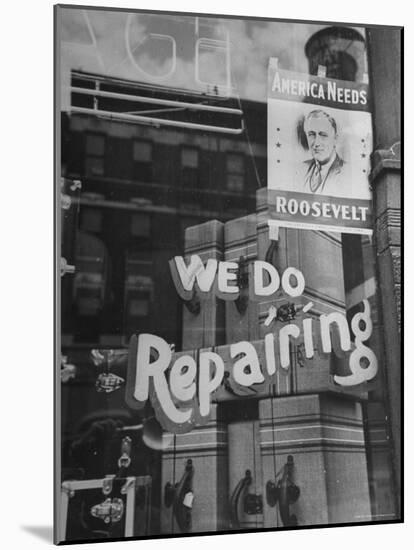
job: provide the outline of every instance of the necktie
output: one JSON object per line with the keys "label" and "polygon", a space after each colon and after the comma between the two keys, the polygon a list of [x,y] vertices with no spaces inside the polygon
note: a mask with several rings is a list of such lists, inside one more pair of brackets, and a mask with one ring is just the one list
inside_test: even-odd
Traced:
{"label": "necktie", "polygon": [[310,179],[310,188],[313,193],[314,193],[318,190],[322,183],[322,179],[321,170],[320,164],[316,161],[315,164],[313,172]]}

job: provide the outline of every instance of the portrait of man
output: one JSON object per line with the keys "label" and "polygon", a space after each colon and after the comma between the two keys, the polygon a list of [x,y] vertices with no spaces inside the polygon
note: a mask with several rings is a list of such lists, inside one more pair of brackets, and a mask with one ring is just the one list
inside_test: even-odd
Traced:
{"label": "portrait of man", "polygon": [[322,193],[328,195],[343,195],[346,190],[342,187],[347,184],[343,180],[343,176],[345,162],[337,152],[338,127],[334,118],[326,112],[320,109],[316,109],[309,112],[305,118],[303,128],[307,144],[312,157],[304,162],[301,168],[302,188],[305,192],[318,193]]}

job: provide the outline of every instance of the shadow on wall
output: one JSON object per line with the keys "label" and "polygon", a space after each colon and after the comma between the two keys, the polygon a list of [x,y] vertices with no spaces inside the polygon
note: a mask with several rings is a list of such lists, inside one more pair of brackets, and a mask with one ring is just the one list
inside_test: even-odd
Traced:
{"label": "shadow on wall", "polygon": [[52,544],[53,542],[53,526],[21,526],[22,530],[27,532],[42,540]]}

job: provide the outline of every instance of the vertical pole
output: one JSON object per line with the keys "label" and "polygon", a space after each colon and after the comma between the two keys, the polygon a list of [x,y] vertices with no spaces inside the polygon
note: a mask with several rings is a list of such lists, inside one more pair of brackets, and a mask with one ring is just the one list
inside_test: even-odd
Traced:
{"label": "vertical pole", "polygon": [[400,151],[401,129],[401,69],[400,65],[402,38],[402,29],[394,29],[370,28],[368,32],[368,51],[370,66],[370,77],[373,101],[374,151],[372,158],[372,171],[370,177],[373,195],[374,221],[374,241],[376,252],[376,265],[383,319],[383,329],[385,348],[385,358],[387,405],[393,452],[393,458],[397,500],[399,500],[401,484],[401,411],[402,405],[401,384],[400,341],[401,317],[401,274],[400,270],[401,248],[401,160]]}

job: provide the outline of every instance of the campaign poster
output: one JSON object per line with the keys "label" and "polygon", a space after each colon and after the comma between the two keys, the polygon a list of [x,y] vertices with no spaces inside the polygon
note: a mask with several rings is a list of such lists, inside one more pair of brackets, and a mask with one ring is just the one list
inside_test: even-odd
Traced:
{"label": "campaign poster", "polygon": [[371,194],[369,185],[370,157],[372,150],[372,130],[369,89],[368,84],[361,82],[351,82],[293,72],[280,69],[276,60],[271,58],[269,63],[268,98],[268,186],[270,213],[269,225],[362,234],[372,234]]}

